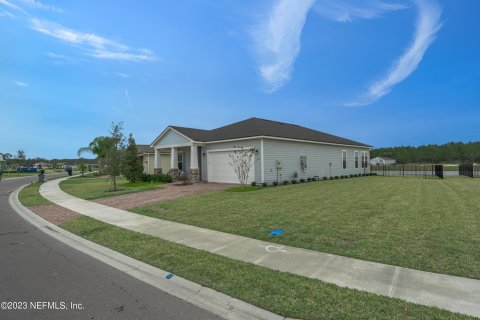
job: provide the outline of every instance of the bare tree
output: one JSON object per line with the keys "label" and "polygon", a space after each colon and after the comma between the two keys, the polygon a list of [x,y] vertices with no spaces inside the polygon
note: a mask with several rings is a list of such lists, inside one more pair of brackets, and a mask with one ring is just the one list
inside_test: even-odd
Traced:
{"label": "bare tree", "polygon": [[234,151],[233,154],[229,154],[230,159],[229,164],[234,170],[237,176],[242,187],[246,185],[248,182],[251,167],[253,166],[253,162],[255,154],[255,148],[245,148],[241,147]]}

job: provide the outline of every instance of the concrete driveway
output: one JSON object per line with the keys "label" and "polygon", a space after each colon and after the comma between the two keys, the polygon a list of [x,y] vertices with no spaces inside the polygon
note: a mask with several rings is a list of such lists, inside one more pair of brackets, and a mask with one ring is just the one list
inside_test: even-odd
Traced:
{"label": "concrete driveway", "polygon": [[165,184],[160,188],[153,190],[110,197],[95,200],[95,202],[116,208],[126,210],[133,208],[140,207],[149,204],[195,195],[222,190],[236,186],[235,184],[201,182],[188,185],[183,185],[176,183]]}

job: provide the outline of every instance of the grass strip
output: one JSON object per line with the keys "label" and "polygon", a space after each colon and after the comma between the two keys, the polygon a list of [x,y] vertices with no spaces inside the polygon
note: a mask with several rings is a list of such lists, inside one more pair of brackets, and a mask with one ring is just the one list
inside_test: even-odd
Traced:
{"label": "grass strip", "polygon": [[273,270],[234,260],[210,253],[110,225],[85,216],[82,216],[61,224],[62,228],[89,240],[154,266],[168,271],[192,281],[284,316],[305,319],[383,319],[387,320],[404,319],[474,319],[470,317],[435,308],[418,305],[399,300],[340,287],[320,281]]}

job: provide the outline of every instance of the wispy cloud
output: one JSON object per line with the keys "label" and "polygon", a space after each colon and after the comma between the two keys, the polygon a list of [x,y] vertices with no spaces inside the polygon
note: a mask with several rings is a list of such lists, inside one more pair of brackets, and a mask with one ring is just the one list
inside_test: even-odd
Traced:
{"label": "wispy cloud", "polygon": [[100,59],[122,60],[139,62],[140,61],[151,61],[157,59],[152,51],[145,49],[133,49],[119,42],[92,33],[88,33],[68,28],[56,23],[48,21],[36,19],[31,19],[31,28],[36,31],[50,36],[67,43],[84,49],[87,55]]}
{"label": "wispy cloud", "polygon": [[23,13],[27,15],[29,15],[26,11],[19,6],[16,5],[10,1],[6,0],[0,0],[0,5],[2,5],[9,8]]}
{"label": "wispy cloud", "polygon": [[49,11],[54,12],[61,13],[64,11],[63,10],[59,8],[52,5],[45,4],[37,0],[16,0],[31,8]]}
{"label": "wispy cloud", "polygon": [[442,25],[441,20],[442,11],[436,0],[416,0],[415,2],[418,9],[418,17],[413,41],[403,54],[396,60],[388,73],[382,78],[371,85],[366,92],[356,101],[346,103],[347,106],[360,106],[370,104],[376,101],[391,91],[393,87],[404,80],[414,72],[423,58],[427,50],[434,41]]}
{"label": "wispy cloud", "polygon": [[266,21],[260,24],[258,28],[254,31],[254,38],[259,61],[259,74],[264,81],[266,86],[266,91],[271,93],[282,87],[290,79],[293,69],[293,65],[300,51],[300,43],[301,33],[304,26],[307,14],[310,9],[316,0],[280,0],[274,6]]}
{"label": "wispy cloud", "polygon": [[340,22],[350,22],[357,18],[360,19],[374,19],[382,17],[386,13],[408,8],[407,4],[397,3],[393,3],[376,0],[355,1],[349,0],[340,1],[338,0],[317,0],[313,10],[320,15],[328,19]]}
{"label": "wispy cloud", "polygon": [[114,72],[113,74],[121,78],[123,78],[128,79],[126,78],[131,78],[131,75],[119,72]]}
{"label": "wispy cloud", "polygon": [[128,102],[131,109],[134,109],[129,96],[127,89],[125,89],[125,94]]}
{"label": "wispy cloud", "polygon": [[13,84],[20,87],[28,87],[28,84],[24,82],[16,80],[12,82],[14,83]]}
{"label": "wispy cloud", "polygon": [[16,16],[10,12],[6,10],[4,10],[0,12],[0,17],[8,17],[13,18]]}

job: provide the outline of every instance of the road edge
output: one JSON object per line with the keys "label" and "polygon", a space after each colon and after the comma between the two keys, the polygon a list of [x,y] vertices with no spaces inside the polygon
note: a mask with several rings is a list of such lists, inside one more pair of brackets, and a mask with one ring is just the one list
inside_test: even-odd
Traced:
{"label": "road edge", "polygon": [[291,319],[273,313],[211,289],[177,276],[167,279],[168,272],[152,266],[90,241],[69,232],[53,224],[37,215],[19,202],[18,195],[27,184],[16,189],[9,195],[9,205],[25,220],[53,238],[110,266],[169,294],[228,320],[248,319],[255,320],[287,320]]}

